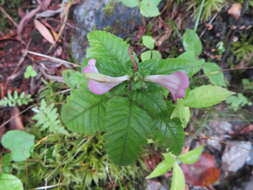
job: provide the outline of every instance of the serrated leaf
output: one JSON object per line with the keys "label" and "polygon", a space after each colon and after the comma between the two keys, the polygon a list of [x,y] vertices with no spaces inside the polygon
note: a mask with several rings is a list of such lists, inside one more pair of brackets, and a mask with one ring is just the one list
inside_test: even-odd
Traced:
{"label": "serrated leaf", "polygon": [[184,105],[185,105],[192,108],[206,108],[220,103],[230,96],[234,94],[234,93],[224,88],[218,86],[208,85],[203,85],[192,90],[188,93],[184,100]]}
{"label": "serrated leaf", "polygon": [[105,125],[106,131],[105,137],[106,145],[106,149],[110,157],[113,162],[119,165],[127,165],[135,161],[138,157],[141,151],[143,146],[146,142],[146,138],[150,131],[150,127],[151,119],[149,115],[142,109],[126,98],[120,97],[114,97],[108,102],[106,112],[107,112]]}
{"label": "serrated leaf", "polygon": [[174,163],[172,177],[171,188],[169,189],[174,190],[185,190],[185,179],[184,174],[182,170],[178,164],[176,163]]}
{"label": "serrated leaf", "polygon": [[[139,92],[134,93],[133,95],[133,99],[139,107],[141,107],[145,110],[153,117],[155,117],[161,113],[167,110],[167,105],[163,95],[161,93],[160,87],[156,87],[150,86],[149,87],[147,90],[143,90]],[[155,112],[153,111],[156,110]]]}
{"label": "serrated leaf", "polygon": [[144,45],[145,46],[150,49],[154,49],[155,41],[151,36],[143,36],[142,39],[142,41]]}
{"label": "serrated leaf", "polygon": [[193,164],[198,161],[204,149],[204,147],[202,146],[200,146],[188,152],[183,154],[178,157],[180,161],[184,163],[185,164]]}
{"label": "serrated leaf", "polygon": [[129,46],[126,42],[114,35],[110,33],[102,31],[95,31],[91,32],[87,35],[90,47],[87,50],[87,57],[89,58],[93,58],[97,60],[97,64],[96,65],[100,73],[108,75],[113,76],[121,76],[131,71],[131,67],[130,58],[128,54],[128,50]]}
{"label": "serrated leaf", "polygon": [[132,8],[133,8],[139,5],[139,0],[118,0],[121,2],[126,6]]}
{"label": "serrated leaf", "polygon": [[163,154],[164,158],[164,160],[158,164],[154,170],[153,170],[151,174],[146,177],[148,179],[156,177],[163,175],[171,169],[176,161],[171,153],[165,153],[167,154]]}
{"label": "serrated leaf", "polygon": [[83,88],[77,89],[72,91],[71,95],[67,98],[67,103],[63,105],[61,113],[61,116],[62,120],[69,130],[87,135],[93,134],[104,129],[103,125],[104,127],[105,105],[106,101],[107,103],[108,98],[105,96],[100,95],[96,95],[88,91],[86,88],[82,87]]}
{"label": "serrated leaf", "polygon": [[160,15],[160,14],[159,10],[157,6],[159,5],[160,0],[142,0],[140,4],[140,10],[142,15],[146,17],[154,17]]}
{"label": "serrated leaf", "polygon": [[158,60],[148,60],[144,62],[143,62],[139,65],[140,71],[141,72],[148,75],[163,74],[170,74],[174,72],[181,71],[185,71],[190,77],[197,73],[201,68],[204,62],[203,60],[199,60],[195,58],[191,52],[186,52],[184,56],[180,56],[177,58],[170,58]]}
{"label": "serrated leaf", "polygon": [[1,173],[0,176],[0,190],[24,190],[23,185],[20,179],[13,175],[9,174]]}
{"label": "serrated leaf", "polygon": [[214,63],[212,63],[208,62],[203,65],[203,69],[205,74],[209,79],[212,84],[219,86],[226,86],[226,85],[223,72],[222,71],[221,67]]}
{"label": "serrated leaf", "polygon": [[10,130],[12,131],[8,131],[2,138],[1,142],[3,146],[11,151],[11,157],[13,161],[23,161],[30,157],[30,155],[32,151],[34,143],[34,138],[36,138],[32,135],[20,130]]}
{"label": "serrated leaf", "polygon": [[201,54],[202,50],[202,44],[197,34],[194,30],[187,29],[184,34],[183,37],[183,45],[186,51],[190,51],[194,52],[196,56],[199,56]]}
{"label": "serrated leaf", "polygon": [[182,101],[177,101],[177,102],[176,106],[171,115],[172,120],[174,118],[179,118],[179,119],[181,122],[184,128],[186,127],[190,119],[191,115],[189,107],[185,107]]}
{"label": "serrated leaf", "polygon": [[49,104],[48,105],[44,99],[42,99],[40,105],[40,107],[38,108],[33,109],[33,110],[36,114],[35,115],[32,119],[37,121],[36,126],[39,126],[41,131],[46,130],[47,130],[52,133],[56,133],[66,135],[68,135],[68,133],[61,124],[59,117],[58,111],[53,103]]}
{"label": "serrated leaf", "polygon": [[158,140],[159,143],[163,146],[167,148],[169,148],[170,152],[171,152],[176,155],[180,154],[183,146],[184,144],[184,131],[181,123],[176,119],[171,120],[167,118],[166,119],[167,113],[165,117],[164,115],[165,118],[162,118],[154,120],[152,124],[153,128],[153,132],[154,138]]}

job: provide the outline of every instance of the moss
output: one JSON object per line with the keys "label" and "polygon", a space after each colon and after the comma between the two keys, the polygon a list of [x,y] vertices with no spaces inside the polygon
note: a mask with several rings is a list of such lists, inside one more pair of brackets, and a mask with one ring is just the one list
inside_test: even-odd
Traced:
{"label": "moss", "polygon": [[116,3],[111,1],[103,8],[104,15],[105,14],[107,16],[111,16],[112,15],[115,8]]}

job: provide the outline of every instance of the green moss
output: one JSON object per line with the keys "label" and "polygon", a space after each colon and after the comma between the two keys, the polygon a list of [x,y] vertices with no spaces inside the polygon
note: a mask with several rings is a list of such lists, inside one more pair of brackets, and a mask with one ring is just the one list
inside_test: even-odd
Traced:
{"label": "green moss", "polygon": [[111,16],[112,15],[115,8],[116,3],[111,1],[112,2],[110,2],[103,8],[103,12],[104,12],[106,16]]}

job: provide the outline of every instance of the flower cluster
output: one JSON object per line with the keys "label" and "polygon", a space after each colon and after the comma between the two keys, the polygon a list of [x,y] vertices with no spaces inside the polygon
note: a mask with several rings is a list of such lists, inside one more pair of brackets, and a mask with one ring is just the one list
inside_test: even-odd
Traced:
{"label": "flower cluster", "polygon": [[[88,61],[88,65],[84,68],[84,72],[86,76],[88,79],[88,88],[92,93],[100,95],[105,93],[109,91],[116,86],[123,82],[127,80],[129,80],[129,76],[125,75],[126,76],[114,77],[109,76],[101,74],[100,74],[97,68],[96,67],[96,61],[95,59],[91,59]],[[172,96],[173,100],[184,97],[185,95],[185,91],[189,86],[189,81],[188,77],[186,73],[182,71],[178,71],[168,75],[150,75],[145,77],[144,80],[149,82],[153,82],[158,84],[168,89],[170,92]]]}

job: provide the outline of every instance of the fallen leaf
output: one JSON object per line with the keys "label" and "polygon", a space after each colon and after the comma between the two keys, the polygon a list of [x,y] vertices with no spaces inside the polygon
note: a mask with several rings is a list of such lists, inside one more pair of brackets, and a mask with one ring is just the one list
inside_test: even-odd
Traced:
{"label": "fallen leaf", "polygon": [[251,124],[241,130],[240,131],[239,133],[242,134],[247,134],[253,131],[253,124]]}
{"label": "fallen leaf", "polygon": [[241,13],[242,5],[239,3],[236,3],[232,4],[233,5],[229,8],[228,13],[228,14],[232,16],[236,19],[239,19],[241,15]]}
{"label": "fallen leaf", "polygon": [[214,157],[208,153],[203,153],[200,158],[196,163],[190,165],[182,164],[181,166],[185,176],[186,182],[187,183],[191,185],[198,186],[208,186],[215,183],[219,178],[220,176],[220,169],[218,168],[217,167],[216,161]]}
{"label": "fallen leaf", "polygon": [[55,41],[51,33],[46,26],[41,23],[40,21],[36,20],[34,20],[34,23],[35,27],[46,40],[52,44],[55,44]]}

